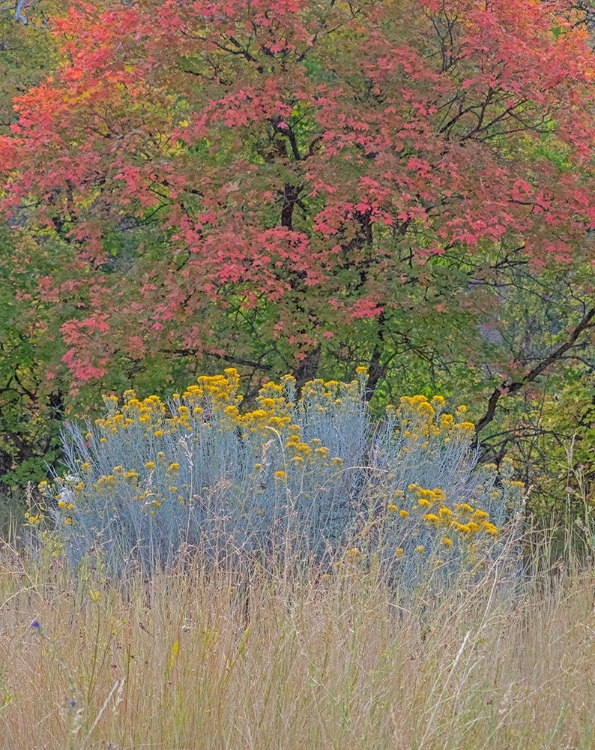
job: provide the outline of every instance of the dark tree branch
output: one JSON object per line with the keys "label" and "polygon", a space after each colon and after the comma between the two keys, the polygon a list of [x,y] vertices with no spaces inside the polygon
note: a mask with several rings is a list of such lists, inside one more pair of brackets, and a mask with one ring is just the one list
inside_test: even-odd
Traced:
{"label": "dark tree branch", "polygon": [[476,433],[478,434],[489,424],[493,421],[499,401],[503,396],[510,395],[517,392],[530,383],[534,381],[552,365],[563,357],[576,343],[582,333],[591,328],[595,327],[595,306],[586,312],[578,325],[574,328],[565,342],[559,346],[547,357],[527,373],[524,377],[517,380],[507,379],[494,390],[489,398],[486,412],[476,425]]}
{"label": "dark tree branch", "polygon": [[236,365],[248,367],[258,371],[269,372],[272,370],[272,366],[260,361],[256,361],[230,355],[224,355],[216,352],[194,348],[161,348],[160,352],[182,357],[196,356],[201,355]]}

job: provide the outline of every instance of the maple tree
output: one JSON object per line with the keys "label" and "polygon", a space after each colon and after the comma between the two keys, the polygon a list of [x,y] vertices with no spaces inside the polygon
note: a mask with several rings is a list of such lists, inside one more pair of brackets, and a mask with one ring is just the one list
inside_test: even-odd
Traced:
{"label": "maple tree", "polygon": [[[18,120],[0,142],[0,168],[5,178],[3,207],[14,233],[26,232],[42,256],[55,254],[56,264],[38,277],[37,299],[51,310],[64,348],[55,348],[77,387],[96,380],[113,387],[128,380],[199,368],[198,358],[239,365],[255,380],[292,370],[300,383],[323,372],[344,378],[359,364],[369,364],[371,390],[428,382],[429,368],[442,383],[495,385],[484,420],[488,424],[502,396],[533,382],[553,361],[584,341],[593,327],[590,230],[593,225],[594,62],[584,22],[590,9],[577,3],[530,0],[365,0],[361,2],[258,0],[144,2],[133,4],[76,3],[52,23],[61,61],[52,76],[14,101]],[[542,311],[556,298],[561,319],[534,342],[510,333],[519,309],[514,289],[524,289]],[[544,300],[542,278],[554,293]],[[565,294],[569,272],[577,281]],[[57,378],[58,363],[50,363],[49,373]]]}

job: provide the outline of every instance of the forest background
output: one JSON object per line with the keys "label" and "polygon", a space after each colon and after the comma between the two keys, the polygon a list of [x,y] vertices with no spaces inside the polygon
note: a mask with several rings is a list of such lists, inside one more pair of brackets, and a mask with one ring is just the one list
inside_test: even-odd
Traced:
{"label": "forest background", "polygon": [[595,493],[594,256],[595,205],[595,59],[589,37],[595,3],[563,0],[353,0],[100,1],[0,3],[0,202],[0,489],[3,523],[22,517],[25,498],[60,460],[60,432],[65,420],[97,415],[103,394],[134,388],[142,395],[171,393],[203,374],[238,367],[248,405],[265,381],[291,372],[300,386],[313,377],[351,379],[359,365],[368,367],[370,406],[377,412],[403,394],[441,394],[468,405],[483,458],[497,463],[509,453],[528,489],[529,508],[539,522],[574,529],[589,549],[595,542],[590,520]]}

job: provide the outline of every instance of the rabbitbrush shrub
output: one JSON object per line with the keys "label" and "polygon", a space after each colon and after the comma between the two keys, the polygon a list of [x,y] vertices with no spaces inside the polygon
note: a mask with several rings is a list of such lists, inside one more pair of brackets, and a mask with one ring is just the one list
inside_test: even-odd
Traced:
{"label": "rabbitbrush shrub", "polygon": [[[154,395],[142,400],[127,390],[121,404],[115,396],[105,397],[106,415],[84,429],[71,423],[63,439],[67,472],[50,484],[41,483],[48,496],[47,515],[54,520],[60,545],[75,566],[90,552],[99,553],[110,570],[120,572],[133,562],[147,572],[173,563],[182,548],[195,547],[215,560],[229,555],[271,564],[313,559],[327,571],[337,564],[377,564],[392,577],[409,584],[434,569],[447,576],[465,569],[478,569],[501,550],[503,524],[520,502],[521,487],[507,475],[498,477],[494,467],[479,467],[471,446],[475,427],[464,419],[464,406],[449,415],[443,398],[403,397],[398,408],[388,407],[382,421],[373,424],[364,398],[366,371],[351,383],[315,380],[306,384],[297,398],[294,379],[290,375],[262,387],[255,410],[242,413],[238,372],[228,368],[223,375],[205,376],[166,404]],[[40,525],[42,513],[30,514],[29,525]]]}

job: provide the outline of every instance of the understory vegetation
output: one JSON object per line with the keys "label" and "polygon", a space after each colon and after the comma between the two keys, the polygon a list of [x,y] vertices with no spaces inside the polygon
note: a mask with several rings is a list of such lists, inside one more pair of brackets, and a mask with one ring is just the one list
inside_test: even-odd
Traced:
{"label": "understory vegetation", "polygon": [[[27,511],[28,545],[18,551],[5,543],[0,553],[0,726],[13,747],[238,747],[357,746],[436,747],[484,737],[488,747],[509,737],[527,738],[522,684],[487,683],[475,659],[510,659],[510,679],[516,679],[512,652],[487,643],[495,625],[505,621],[520,636],[523,619],[517,616],[536,597],[537,585],[523,555],[522,483],[512,480],[512,466],[478,466],[465,405],[450,412],[443,397],[404,397],[377,423],[365,399],[367,374],[363,368],[353,382],[310,380],[298,394],[293,376],[263,386],[252,409],[241,409],[238,372],[230,368],[221,375],[204,377],[164,403],[156,395],[140,399],[133,391],[105,398],[105,415],[83,427],[72,423],[64,434],[65,473],[41,484],[44,503]],[[583,731],[580,719],[577,726],[561,723],[559,733]],[[513,731],[508,720],[514,707],[519,725]]]}
{"label": "understory vegetation", "polygon": [[512,480],[513,467],[504,461],[499,474],[494,466],[477,464],[477,452],[472,449],[474,425],[465,419],[466,406],[460,404],[451,415],[443,397],[402,397],[397,408],[389,404],[381,421],[372,421],[365,397],[367,373],[363,367],[351,383],[317,380],[306,383],[298,395],[292,375],[263,386],[255,400],[256,409],[240,410],[239,373],[231,367],[219,376],[202,376],[182,394],[174,393],[167,405],[154,395],[140,400],[133,391],[126,391],[122,405],[116,396],[105,397],[106,415],[82,428],[72,423],[64,434],[66,473],[39,484],[47,503],[26,513],[29,527],[43,529],[36,538],[76,567],[91,553],[115,576],[138,564],[145,574],[175,564],[181,549],[195,549],[214,563],[233,560],[281,569],[309,561],[332,570],[344,557],[376,565],[399,585],[412,586],[430,574],[443,579],[457,578],[463,569],[479,573],[506,543],[506,528],[516,528],[522,503],[522,483]]}

